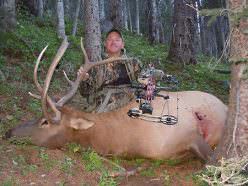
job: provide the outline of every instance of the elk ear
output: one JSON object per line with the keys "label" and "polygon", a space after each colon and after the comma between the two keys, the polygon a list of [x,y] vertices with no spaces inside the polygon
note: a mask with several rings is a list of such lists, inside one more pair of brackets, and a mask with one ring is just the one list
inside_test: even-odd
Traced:
{"label": "elk ear", "polygon": [[95,123],[92,121],[81,118],[76,118],[78,119],[71,119],[70,122],[70,127],[71,127],[76,130],[85,130],[91,128]]}

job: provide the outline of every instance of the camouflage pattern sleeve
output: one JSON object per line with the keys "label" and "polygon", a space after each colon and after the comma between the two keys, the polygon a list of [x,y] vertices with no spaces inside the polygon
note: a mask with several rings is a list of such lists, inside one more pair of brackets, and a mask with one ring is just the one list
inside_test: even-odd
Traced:
{"label": "camouflage pattern sleeve", "polygon": [[87,81],[83,81],[80,83],[79,90],[80,94],[84,97],[88,97],[88,96],[93,94],[95,91],[95,83],[92,75],[93,71],[91,70],[89,73],[89,79],[85,80]]}
{"label": "camouflage pattern sleeve", "polygon": [[103,86],[108,85],[115,85],[128,84],[131,82],[136,82],[142,66],[141,62],[138,59],[134,58],[129,58],[128,60],[123,62],[124,63],[112,63],[105,65],[101,66],[101,68],[96,70],[92,70],[89,74],[90,74],[90,78],[86,81],[81,82],[79,90],[81,95],[85,96],[89,95],[102,88]]}
{"label": "camouflage pattern sleeve", "polygon": [[139,73],[140,74],[142,67],[142,63],[136,58],[130,58],[130,60],[129,60],[125,63],[127,72],[131,82],[136,82],[138,78]]}

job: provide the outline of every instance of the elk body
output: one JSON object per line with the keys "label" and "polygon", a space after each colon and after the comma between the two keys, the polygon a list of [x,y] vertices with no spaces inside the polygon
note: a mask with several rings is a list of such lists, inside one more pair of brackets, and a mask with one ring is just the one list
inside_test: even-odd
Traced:
{"label": "elk body", "polygon": [[[62,99],[55,103],[47,96],[47,91],[51,77],[46,78],[44,87],[41,87],[36,80],[36,85],[41,94],[43,112],[45,117],[40,119],[28,122],[17,127],[7,132],[6,136],[30,136],[35,144],[52,148],[59,148],[69,142],[75,142],[80,144],[85,147],[91,147],[101,154],[106,155],[113,155],[133,157],[142,157],[156,159],[174,158],[180,156],[193,152],[202,159],[206,159],[210,156],[212,151],[211,147],[215,146],[219,141],[223,131],[227,113],[227,107],[217,98],[212,95],[203,92],[195,91],[173,92],[159,92],[164,95],[169,95],[169,110],[171,115],[178,115],[178,124],[171,126],[129,117],[127,113],[130,108],[137,107],[137,103],[134,101],[122,108],[115,111],[104,113],[85,113],[66,106],[61,106],[75,94],[71,91]],[[153,100],[154,114],[160,115],[163,111],[164,105],[164,101],[162,97],[157,97]],[[60,57],[55,57],[50,69],[47,76],[51,76]],[[80,74],[75,82],[71,82],[73,88],[70,90],[75,90],[84,74]],[[51,117],[46,108],[47,102],[55,113],[56,117]],[[64,41],[58,53],[61,57],[66,48]],[[89,69],[87,65],[87,56],[85,52],[86,60],[84,68],[86,73]],[[41,57],[44,51],[43,50],[37,61],[37,65]],[[107,63],[105,61],[99,63]]]}

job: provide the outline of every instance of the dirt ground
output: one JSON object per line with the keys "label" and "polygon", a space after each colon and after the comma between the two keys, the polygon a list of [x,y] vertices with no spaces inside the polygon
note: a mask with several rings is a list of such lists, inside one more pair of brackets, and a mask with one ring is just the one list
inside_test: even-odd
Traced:
{"label": "dirt ground", "polygon": [[[20,144],[11,144],[15,142],[0,140],[0,154],[1,158],[0,163],[0,185],[78,185],[110,185],[133,186],[149,186],[172,185],[197,185],[194,181],[194,173],[201,170],[203,167],[202,163],[195,159],[185,160],[181,162],[163,162],[157,166],[156,163],[149,160],[142,160],[142,164],[138,165],[132,160],[123,160],[119,165],[129,170],[133,169],[138,166],[142,166],[146,167],[143,171],[139,172],[132,176],[127,177],[107,178],[103,179],[101,178],[103,173],[99,170],[90,171],[85,169],[85,161],[82,161],[80,153],[71,153],[66,150],[50,150],[30,145]],[[109,166],[108,162],[104,162],[105,167]],[[73,163],[67,163],[71,161]]]}
{"label": "dirt ground", "polygon": [[[197,159],[190,159],[178,161],[174,160],[162,161],[140,160],[138,159],[130,160],[126,160],[119,158],[115,159],[118,165],[128,170],[132,170],[138,167],[144,167],[144,169],[132,176],[127,177],[121,176],[114,178],[108,176],[117,167],[113,167],[110,162],[102,160],[96,153],[90,153],[89,160],[83,157],[87,154],[83,151],[70,150],[70,148],[51,150],[31,145],[28,141],[16,139],[4,140],[2,138],[7,130],[20,123],[37,116],[41,111],[39,103],[33,102],[27,93],[35,87],[30,87],[31,81],[29,76],[26,80],[13,79],[11,76],[5,82],[8,86],[1,86],[3,94],[0,97],[0,185],[4,186],[17,185],[39,185],[43,186],[64,185],[74,185],[93,186],[97,185],[106,186],[112,186],[116,185],[125,186],[149,186],[172,185],[179,186],[194,185],[198,185],[197,177],[195,174],[203,169],[204,165]],[[13,67],[7,67],[11,73]],[[13,91],[11,87],[15,90]]]}
{"label": "dirt ground", "polygon": [[[125,186],[138,186],[183,185],[198,185],[195,174],[203,169],[204,165],[197,159],[190,159],[178,161],[174,160],[162,161],[140,160],[125,160],[117,157],[118,165],[125,168],[127,170],[132,170],[138,167],[145,167],[142,171],[138,172],[134,175],[126,177],[122,176],[114,178],[105,175],[106,170],[110,175],[116,168],[111,167],[109,162],[102,160],[103,168],[94,168],[88,171],[87,166],[95,167],[99,158],[98,156],[89,163],[82,158],[85,152],[83,151],[77,152],[71,152],[69,148],[52,150],[34,146],[27,140],[12,139],[4,140],[2,138],[7,129],[11,128],[17,124],[30,119],[34,117],[34,116],[28,109],[26,105],[29,99],[20,91],[18,94],[17,102],[8,109],[7,104],[13,99],[7,96],[0,96],[0,102],[2,107],[0,115],[0,169],[0,185],[6,186],[15,185],[39,185],[43,186],[62,185],[76,185],[93,186],[97,185],[106,186],[112,186],[116,185]],[[20,114],[20,116],[15,116],[16,112]]]}

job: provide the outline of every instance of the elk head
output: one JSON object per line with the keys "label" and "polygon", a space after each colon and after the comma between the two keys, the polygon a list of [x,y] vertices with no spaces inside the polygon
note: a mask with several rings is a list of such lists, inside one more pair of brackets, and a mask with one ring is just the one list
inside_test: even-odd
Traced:
{"label": "elk head", "polygon": [[[83,72],[77,75],[77,77],[75,81],[70,81],[65,74],[66,78],[71,86],[71,87],[67,94],[60,99],[59,101],[55,102],[47,95],[49,86],[55,69],[67,48],[69,44],[67,40],[67,38],[65,38],[60,47],[50,66],[46,77],[45,80],[43,88],[41,86],[38,81],[37,74],[38,67],[42,57],[44,53],[48,46],[45,47],[40,54],[37,60],[34,70],[34,81],[37,88],[41,95],[42,109],[45,118],[53,123],[58,123],[61,119],[61,113],[58,108],[60,108],[66,104],[75,94],[78,88],[80,83],[84,78],[89,70],[96,66],[103,65],[109,63],[117,62],[122,62],[128,60],[127,58],[111,58],[104,60],[96,62],[92,62],[90,61],[86,52],[83,45],[82,38],[81,41],[81,48],[85,57],[85,62],[83,66]],[[51,118],[50,114],[48,112],[47,103],[48,103],[51,109],[55,114],[55,117]],[[30,95],[34,95],[31,92]]]}

